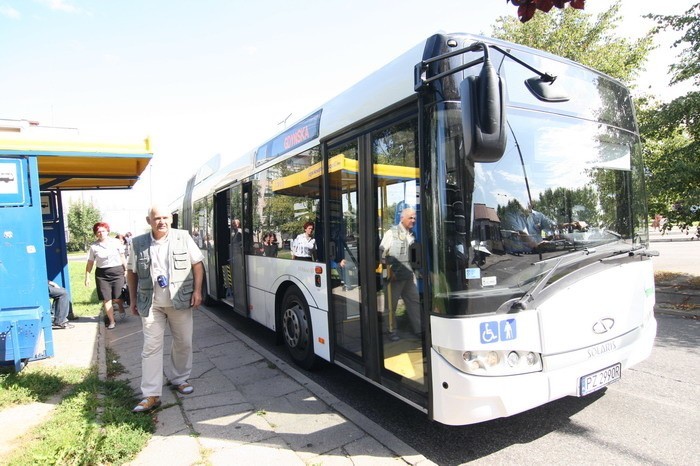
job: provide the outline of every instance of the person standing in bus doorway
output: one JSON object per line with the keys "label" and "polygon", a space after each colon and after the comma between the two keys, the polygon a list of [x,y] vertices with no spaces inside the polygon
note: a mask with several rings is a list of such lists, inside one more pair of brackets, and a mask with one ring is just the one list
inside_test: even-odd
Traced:
{"label": "person standing in bus doorway", "polygon": [[238,260],[242,260],[243,251],[242,236],[243,231],[242,231],[240,219],[234,218],[231,222],[231,231],[230,242],[229,246],[230,250],[229,258],[231,266]]}
{"label": "person standing in bus doorway", "polygon": [[401,213],[399,223],[385,232],[380,244],[380,257],[387,271],[386,280],[386,307],[388,311],[388,318],[386,326],[389,333],[389,338],[393,341],[399,340],[396,323],[396,310],[399,298],[403,299],[406,310],[413,332],[417,335],[421,335],[420,299],[415,277],[410,259],[410,248],[415,241],[415,237],[412,231],[416,222],[416,211],[411,208],[405,208]]}
{"label": "person standing in bus doorway", "polygon": [[124,245],[119,239],[109,237],[110,228],[108,224],[103,222],[94,223],[93,231],[97,239],[90,247],[86,267],[84,284],[89,287],[89,280],[94,264],[95,268],[95,279],[98,297],[102,301],[107,319],[105,323],[108,329],[116,328],[113,310],[113,303],[118,305],[121,315],[126,316],[123,301],[120,299],[125,277],[126,263]]}
{"label": "person standing in bus doorway", "polygon": [[231,242],[232,248],[235,244],[238,248],[242,248],[242,232],[241,223],[240,219],[236,218],[231,221]]}
{"label": "person standing in bus doorway", "polygon": [[132,412],[148,412],[160,406],[163,382],[163,351],[165,327],[169,326],[172,337],[171,358],[172,369],[169,378],[171,386],[182,394],[191,394],[194,389],[188,381],[192,369],[193,353],[192,346],[193,324],[193,310],[202,303],[203,257],[201,251],[187,231],[170,228],[171,218],[166,207],[155,206],[150,208],[147,220],[151,226],[151,232],[133,238],[127,276],[131,298],[132,314],[141,316],[144,340],[142,355],[142,371],[141,388],[143,399]]}
{"label": "person standing in bus doorway", "polygon": [[307,221],[303,226],[304,232],[297,236],[292,243],[291,248],[292,254],[294,259],[299,260],[311,261],[314,260],[316,249],[316,244],[314,236],[313,238],[314,226],[314,222]]}

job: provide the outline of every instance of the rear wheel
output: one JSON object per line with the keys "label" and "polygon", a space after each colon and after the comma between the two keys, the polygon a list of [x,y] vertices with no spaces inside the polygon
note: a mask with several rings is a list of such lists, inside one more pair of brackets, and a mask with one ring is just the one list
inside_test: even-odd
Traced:
{"label": "rear wheel", "polygon": [[283,340],[294,362],[298,365],[308,370],[313,368],[316,358],[313,349],[313,335],[308,307],[304,298],[299,289],[295,287],[291,287],[285,294],[282,303],[282,314],[281,319]]}

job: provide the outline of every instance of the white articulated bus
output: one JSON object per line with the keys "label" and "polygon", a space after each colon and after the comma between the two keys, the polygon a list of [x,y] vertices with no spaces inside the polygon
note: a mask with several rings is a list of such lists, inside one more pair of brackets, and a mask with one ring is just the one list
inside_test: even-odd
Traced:
{"label": "white articulated bus", "polygon": [[[618,81],[574,62],[522,46],[467,34],[439,34],[432,36],[227,167],[211,163],[191,179],[173,218],[176,226],[189,230],[205,253],[207,296],[275,331],[297,364],[309,369],[319,358],[338,364],[427,413],[431,419],[450,425],[463,425],[515,414],[566,396],[584,396],[615,381],[650,354],[656,331],[654,281],[650,257],[640,141],[630,94]],[[291,244],[311,221],[316,248],[311,261],[293,260]],[[395,231],[403,259],[390,258],[379,245],[387,231]],[[410,214],[409,230],[394,228],[403,214]],[[400,277],[389,258],[405,266]]]}

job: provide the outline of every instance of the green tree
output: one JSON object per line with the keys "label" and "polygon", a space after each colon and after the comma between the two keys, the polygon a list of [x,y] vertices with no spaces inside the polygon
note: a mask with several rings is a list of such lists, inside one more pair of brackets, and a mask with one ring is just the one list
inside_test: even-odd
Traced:
{"label": "green tree", "polygon": [[506,40],[549,52],[586,65],[620,80],[627,85],[631,85],[639,72],[653,47],[652,36],[632,41],[618,37],[613,33],[621,20],[619,12],[621,4],[618,0],[594,19],[592,15],[578,9],[568,8],[546,15],[537,15],[531,20],[524,24],[512,17],[499,17],[491,31],[494,37]]}
{"label": "green tree", "polygon": [[[640,129],[643,139],[650,211],[667,217],[666,229],[676,225],[684,227],[700,220],[700,148],[698,140],[700,133],[700,92],[694,90],[667,103],[660,104],[648,98],[641,102],[639,111]],[[678,61],[670,66],[670,85],[692,80],[695,90],[700,86],[700,3],[696,3],[684,13],[679,15],[647,15],[658,22],[655,33],[670,29],[682,33],[681,37],[673,43],[672,48],[683,47]]]}
{"label": "green tree", "polygon": [[[533,208],[559,224],[569,223],[579,219],[583,219],[592,224],[598,224],[599,220],[596,205],[598,199],[593,189],[589,187],[574,189],[560,187],[553,190],[550,188],[539,194],[539,199],[533,202]],[[576,214],[577,218],[572,218],[572,214]]]}
{"label": "green tree", "polygon": [[94,205],[86,203],[81,200],[69,203],[68,216],[68,222],[69,240],[67,246],[68,251],[72,252],[81,251],[86,252],[93,239],[94,235],[92,229],[93,225],[101,220],[102,216],[101,212]]}

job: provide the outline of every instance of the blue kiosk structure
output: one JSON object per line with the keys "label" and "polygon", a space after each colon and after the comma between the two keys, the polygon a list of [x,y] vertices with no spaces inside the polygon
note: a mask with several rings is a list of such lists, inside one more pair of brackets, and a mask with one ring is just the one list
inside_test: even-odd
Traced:
{"label": "blue kiosk structure", "polygon": [[40,131],[0,131],[0,365],[12,365],[18,373],[28,362],[54,356],[51,309],[47,281],[52,280],[70,291],[65,231],[61,192],[70,190],[131,189],[147,166],[152,156],[149,139],[133,144],[100,143],[83,141],[76,137],[51,140],[37,137]]}

